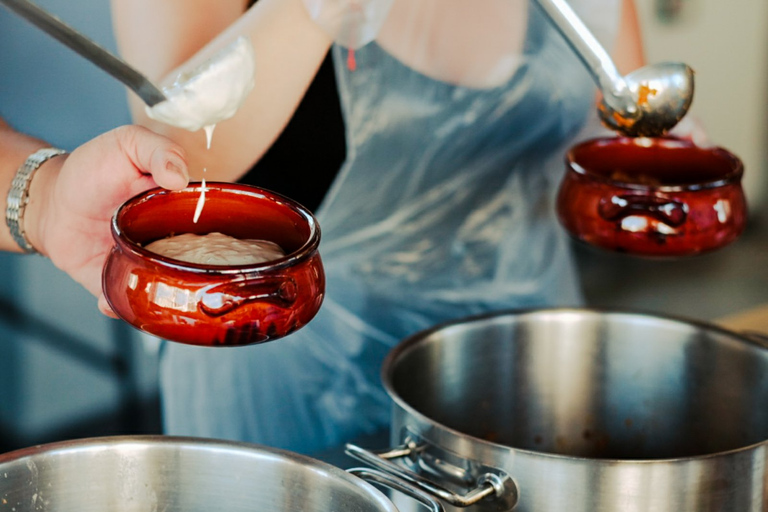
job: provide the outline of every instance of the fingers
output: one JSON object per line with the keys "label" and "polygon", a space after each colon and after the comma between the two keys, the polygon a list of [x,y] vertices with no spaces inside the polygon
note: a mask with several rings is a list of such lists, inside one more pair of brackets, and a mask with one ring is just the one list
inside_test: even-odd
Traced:
{"label": "fingers", "polygon": [[126,154],[138,169],[151,175],[159,186],[169,189],[181,189],[187,186],[190,178],[183,148],[172,141],[145,128],[137,126],[125,126],[115,130],[115,134],[118,138]]}
{"label": "fingers", "polygon": [[176,153],[171,150],[163,148],[156,148],[152,154],[151,159],[151,164],[149,169],[156,183],[163,188],[175,190],[185,188],[189,182],[189,176],[186,162]]}

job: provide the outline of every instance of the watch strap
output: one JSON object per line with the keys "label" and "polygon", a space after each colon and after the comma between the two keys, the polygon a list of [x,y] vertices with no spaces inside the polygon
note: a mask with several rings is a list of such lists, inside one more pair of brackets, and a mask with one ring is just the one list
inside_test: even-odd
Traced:
{"label": "watch strap", "polygon": [[26,237],[23,225],[24,212],[29,199],[29,189],[32,177],[42,164],[54,157],[67,152],[63,150],[49,147],[40,149],[29,156],[16,172],[11,184],[7,197],[6,212],[6,223],[14,240],[24,253],[33,253],[37,252]]}

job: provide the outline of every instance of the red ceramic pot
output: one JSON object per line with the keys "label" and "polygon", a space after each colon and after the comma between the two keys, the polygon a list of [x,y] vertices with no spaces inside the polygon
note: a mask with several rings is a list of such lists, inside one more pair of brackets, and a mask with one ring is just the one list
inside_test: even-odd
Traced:
{"label": "red ceramic pot", "polygon": [[747,214],[745,197],[741,185],[743,166],[736,156],[721,148],[701,148],[688,141],[670,138],[603,138],[586,141],[572,148],[567,155],[567,171],[559,191],[557,206],[559,220],[568,232],[579,240],[604,249],[643,256],[665,256],[672,257],[694,255],[720,248],[734,241],[744,230]]}
{"label": "red ceramic pot", "polygon": [[[108,256],[103,273],[103,288],[107,301],[118,316],[138,329],[168,340],[194,345],[215,346],[235,346],[265,342],[285,336],[302,327],[314,317],[323,301],[325,277],[319,252],[320,229],[312,214],[298,203],[272,192],[250,186],[225,183],[207,183],[205,206],[197,223],[192,222],[201,184],[196,183],[181,191],[154,189],[130,199],[117,210],[112,221],[112,233],[116,244]],[[241,266],[216,266],[188,263],[158,255],[145,249],[146,244],[172,234],[191,233],[203,235],[215,231],[234,237],[270,240],[280,245],[286,253],[285,257],[265,263]]]}

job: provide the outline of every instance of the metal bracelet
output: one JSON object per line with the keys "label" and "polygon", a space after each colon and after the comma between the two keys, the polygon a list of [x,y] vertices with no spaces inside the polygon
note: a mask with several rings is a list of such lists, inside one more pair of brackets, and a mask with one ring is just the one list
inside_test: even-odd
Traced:
{"label": "metal bracelet", "polygon": [[24,163],[18,169],[11,183],[7,198],[6,213],[6,223],[14,240],[24,253],[33,253],[37,252],[27,238],[23,226],[24,211],[29,200],[29,189],[32,177],[39,167],[48,160],[56,156],[66,153],[66,151],[50,147],[38,150],[28,157]]}

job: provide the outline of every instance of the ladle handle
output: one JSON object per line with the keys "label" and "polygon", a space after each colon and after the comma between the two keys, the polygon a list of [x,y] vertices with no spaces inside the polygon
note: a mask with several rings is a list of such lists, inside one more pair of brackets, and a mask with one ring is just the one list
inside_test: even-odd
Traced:
{"label": "ladle handle", "polygon": [[536,0],[536,2],[563,36],[582,61],[603,93],[605,103],[618,112],[634,113],[637,107],[630,91],[624,79],[617,69],[611,57],[565,0]]}
{"label": "ladle handle", "polygon": [[10,10],[28,21],[43,31],[90,61],[127,86],[132,90],[150,107],[167,99],[164,94],[144,76],[126,63],[64,23],[56,17],[27,0],[0,0],[0,4],[4,5]]}

